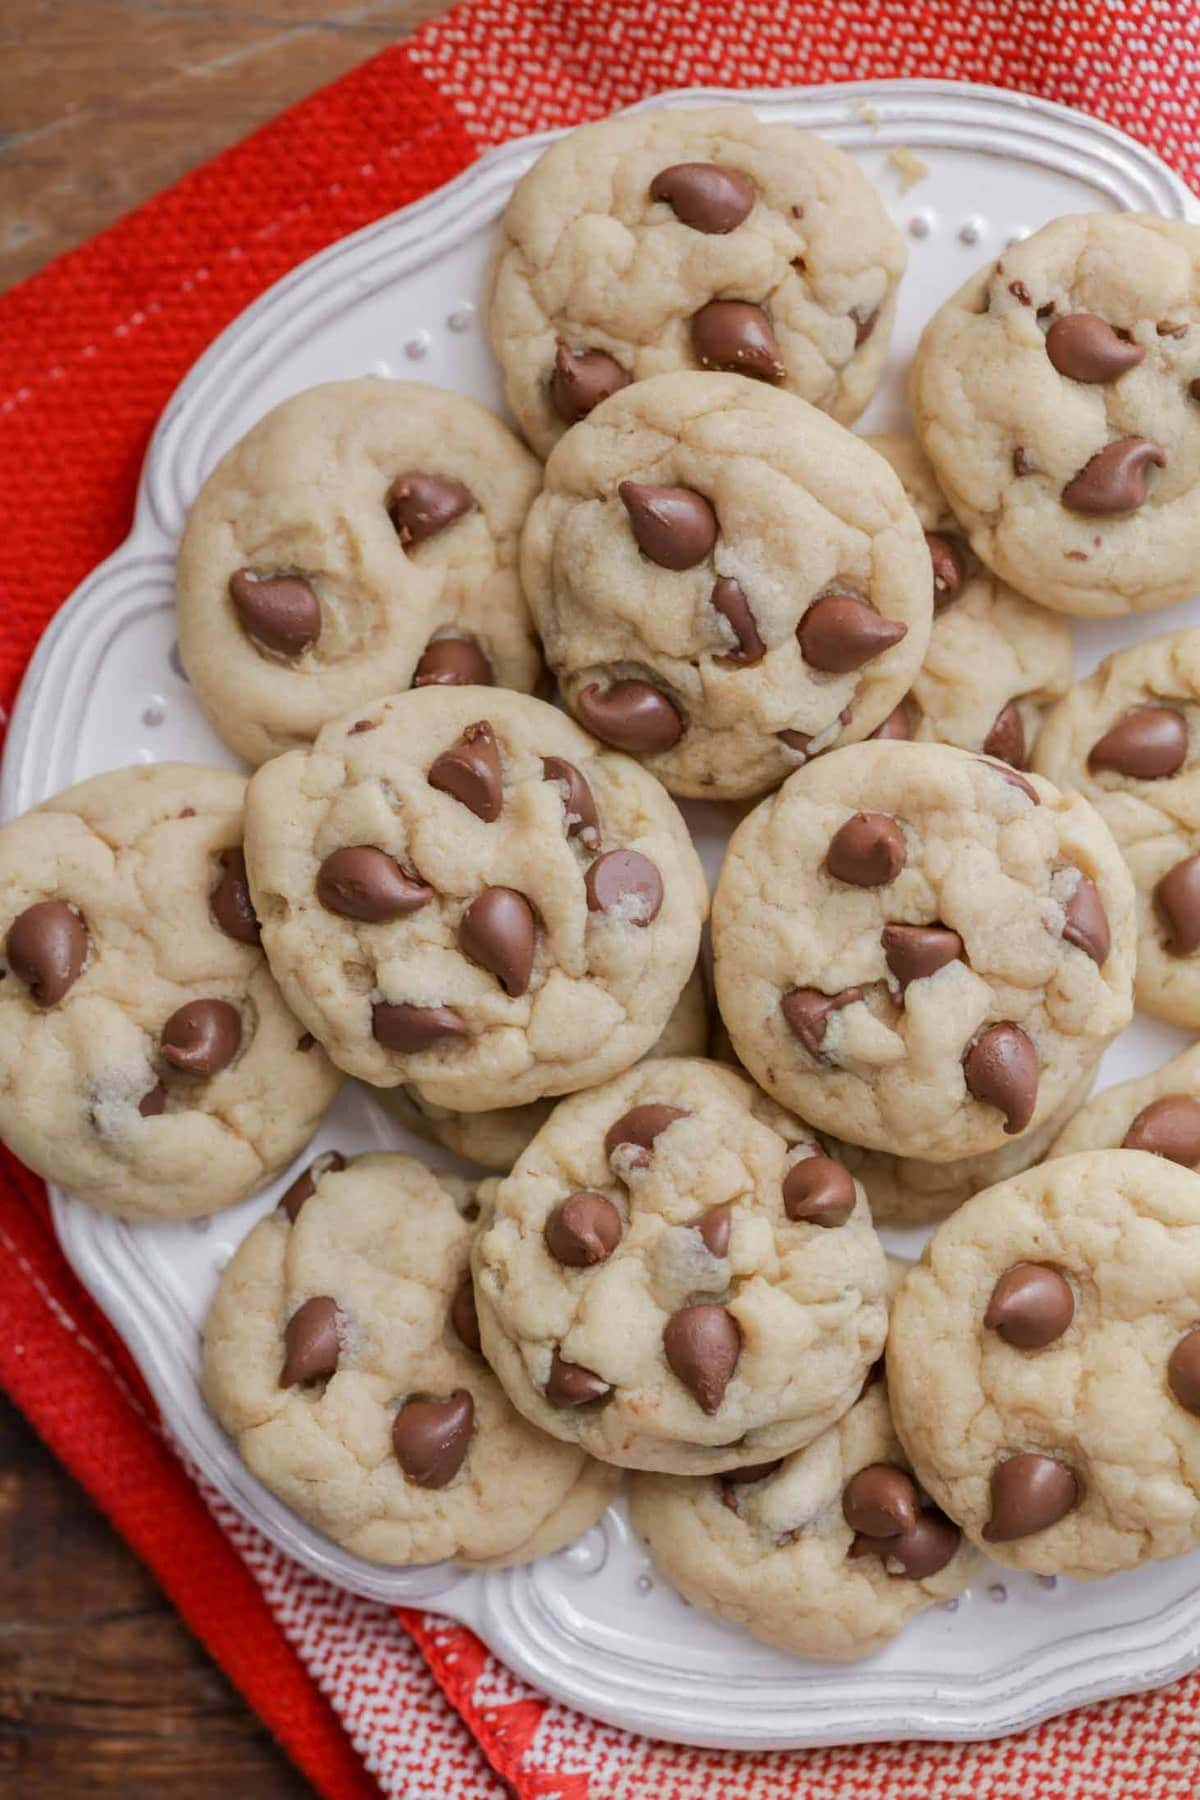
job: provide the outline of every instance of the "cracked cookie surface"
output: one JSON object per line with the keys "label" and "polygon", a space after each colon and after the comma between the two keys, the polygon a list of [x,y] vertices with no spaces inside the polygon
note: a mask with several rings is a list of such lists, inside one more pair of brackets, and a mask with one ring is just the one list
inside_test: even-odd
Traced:
{"label": "cracked cookie surface", "polygon": [[29,1167],[104,1211],[135,1219],[200,1217],[242,1200],[267,1184],[303,1149],[342,1079],[285,1005],[260,948],[241,857],[245,779],[232,772],[171,763],[112,771],[76,785],[0,830],[0,1136]]}
{"label": "cracked cookie surface", "polygon": [[600,1081],[644,1055],[662,1031],[695,964],[708,893],[681,814],[657,782],[629,758],[602,749],[555,708],[500,689],[447,688],[402,694],[326,727],[312,748],[278,758],[253,777],[247,807],[247,860],[267,954],[290,1004],[341,1068],[379,1086],[411,1085],[433,1106],[471,1112],[518,1104]]}
{"label": "cracked cookie surface", "polygon": [[192,507],[178,552],[177,593],[180,657],[202,707],[223,739],[254,765],[313,738],[327,721],[360,704],[413,685],[478,682],[529,690],[540,680],[541,661],[516,569],[519,530],[539,484],[539,467],[495,415],[471,399],[421,384],[368,378],[313,387],[276,406],[217,464]]}
{"label": "cracked cookie surface", "polygon": [[893,1306],[887,1357],[888,1381],[897,1428],[920,1482],[972,1539],[1003,1563],[1041,1573],[1093,1578],[1194,1549],[1200,1539],[1200,1184],[1191,1172],[1140,1150],[1101,1150],[1054,1159],[978,1195],[936,1230],[921,1262],[907,1275]]}
{"label": "cracked cookie surface", "polygon": [[1041,604],[1079,615],[1112,616],[1165,606],[1194,593],[1200,564],[1200,227],[1143,214],[1096,213],[1058,218],[973,276],[926,325],[914,363],[911,391],[918,436],[978,556],[1002,578]]}
{"label": "cracked cookie surface", "polygon": [[559,1548],[595,1522],[615,1492],[618,1476],[584,1455],[531,1429],[511,1406],[479,1353],[470,1300],[469,1254],[472,1230],[447,1186],[419,1163],[398,1154],[379,1152],[315,1173],[310,1192],[289,1210],[288,1199],[252,1229],[223,1273],[205,1325],[202,1381],[205,1398],[252,1472],[299,1514],[355,1555],[399,1566],[454,1557],[469,1563],[515,1564]]}
{"label": "cracked cookie surface", "polygon": [[871,743],[833,751],[797,774],[752,812],[733,835],[717,887],[713,913],[714,977],[721,1013],[738,1057],[761,1085],[818,1129],[894,1155],[945,1163],[992,1150],[1056,1113],[1131,1015],[1135,912],[1130,878],[1103,820],[1086,801],[993,762],[942,744]]}
{"label": "cracked cookie surface", "polygon": [[885,719],[917,676],[928,639],[933,593],[930,559],[919,523],[893,470],[870,447],[798,399],[738,376],[681,372],[641,382],[604,403],[560,443],[547,463],[545,488],[531,510],[521,543],[522,576],[548,657],[573,715],[603,740],[638,756],[674,793],[711,798],[748,797],[776,784],[818,750],[864,737]]}
{"label": "cracked cookie surface", "polygon": [[501,242],[488,279],[487,332],[505,375],[507,399],[528,440],[541,455],[599,399],[632,381],[679,369],[734,367],[786,387],[848,425],[865,408],[884,367],[906,255],[903,239],[857,165],[835,146],[791,126],[762,125],[747,108],[722,107],[618,117],[573,131],[547,150],[518,184],[504,216]]}
{"label": "cracked cookie surface", "polygon": [[484,1351],[517,1408],[542,1429],[623,1466],[687,1474],[711,1473],[781,1454],[816,1437],[851,1405],[886,1333],[885,1262],[861,1189],[817,1147],[809,1131],[731,1070],[697,1059],[647,1061],[600,1088],[563,1100],[505,1180],[498,1182],[473,1255]]}

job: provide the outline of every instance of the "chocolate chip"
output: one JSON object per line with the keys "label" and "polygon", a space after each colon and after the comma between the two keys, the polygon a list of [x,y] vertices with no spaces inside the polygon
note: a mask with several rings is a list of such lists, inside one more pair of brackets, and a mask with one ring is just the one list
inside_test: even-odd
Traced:
{"label": "chocolate chip", "polygon": [[447,637],[432,640],[426,647],[417,665],[413,681],[413,687],[470,685],[489,686],[494,684],[494,676],[488,659],[473,640],[459,637]]}
{"label": "chocolate chip", "polygon": [[545,1226],[545,1243],[552,1257],[562,1265],[572,1268],[590,1268],[606,1262],[621,1240],[623,1225],[619,1210],[604,1194],[590,1190],[582,1190],[572,1194],[550,1213]]}
{"label": "chocolate chip", "polygon": [[842,1495],[842,1510],[846,1523],[855,1531],[873,1539],[893,1538],[912,1529],[916,1521],[918,1509],[918,1495],[915,1483],[904,1470],[885,1463],[873,1463],[858,1470],[845,1485]]}
{"label": "chocolate chip", "polygon": [[536,920],[533,908],[525,896],[512,888],[496,886],[484,889],[463,914],[458,933],[459,947],[467,958],[494,974],[510,998],[520,996],[527,991],[533,964],[536,940]]}
{"label": "chocolate chip", "polygon": [[494,822],[500,815],[503,803],[503,788],[499,749],[493,729],[488,721],[480,721],[468,726],[454,745],[436,758],[427,775],[431,786],[454,797],[484,822]]}
{"label": "chocolate chip", "polygon": [[812,667],[830,673],[843,674],[855,671],[899,642],[908,633],[905,623],[884,618],[864,599],[844,592],[818,597],[806,611],[797,629],[797,636],[804,660]]}
{"label": "chocolate chip", "polygon": [[789,1028],[812,1057],[820,1059],[830,1013],[864,998],[861,987],[851,987],[833,995],[827,995],[818,990],[809,988],[793,988],[781,997],[781,1010]]}
{"label": "chocolate chip", "polygon": [[1031,1040],[1021,1028],[1012,1022],[1006,1021],[988,1027],[975,1039],[962,1058],[967,1089],[975,1099],[998,1108],[1005,1114],[1005,1132],[1010,1135],[1018,1133],[1028,1125],[1036,1106],[1038,1083],[1037,1055]]}
{"label": "chocolate chip", "polygon": [[855,349],[860,348],[873,334],[877,326],[880,314],[880,309],[876,308],[863,315],[858,309],[852,309],[851,314],[855,324]]}
{"label": "chocolate chip", "polygon": [[167,1103],[167,1092],[162,1082],[157,1082],[140,1100],[138,1106],[139,1114],[145,1118],[160,1116],[165,1111]]}
{"label": "chocolate chip", "polygon": [[469,1269],[464,1274],[453,1296],[449,1311],[450,1323],[458,1338],[467,1349],[477,1355],[481,1354],[481,1339],[475,1295],[471,1275]]}
{"label": "chocolate chip", "polygon": [[1167,1372],[1168,1387],[1176,1400],[1188,1413],[1200,1416],[1200,1328],[1193,1328],[1175,1346],[1168,1361]]}
{"label": "chocolate chip", "polygon": [[889,740],[906,741],[912,738],[911,727],[905,702],[901,700],[885,720],[869,734],[870,740]]}
{"label": "chocolate chip", "polygon": [[413,1396],[404,1402],[394,1420],[392,1432],[393,1453],[404,1475],[418,1487],[435,1490],[446,1487],[458,1473],[467,1455],[474,1429],[474,1401],[469,1391],[461,1388],[444,1398],[423,1395]]}
{"label": "chocolate chip", "polygon": [[1185,762],[1189,745],[1188,726],[1181,713],[1169,706],[1147,705],[1128,710],[1091,748],[1087,761],[1088,771],[1110,770],[1135,779],[1148,780],[1174,775]]}
{"label": "chocolate chip", "polygon": [[567,1361],[556,1348],[553,1355],[550,1373],[544,1389],[545,1398],[554,1406],[565,1409],[590,1405],[605,1399],[612,1393],[612,1386],[596,1373],[581,1365]]}
{"label": "chocolate chip", "polygon": [[1008,1345],[1027,1350],[1041,1349],[1058,1340],[1068,1328],[1074,1315],[1075,1303],[1070,1285],[1058,1270],[1048,1265],[1031,1262],[1018,1262],[1005,1271],[994,1285],[984,1317],[984,1327],[995,1331]]}
{"label": "chocolate chip", "polygon": [[250,896],[244,852],[241,847],[231,847],[220,852],[218,858],[222,873],[217,885],[210,895],[210,909],[219,928],[232,939],[247,945],[255,945],[260,941],[261,927],[253,908]]}
{"label": "chocolate chip", "polygon": [[1018,768],[1024,768],[1027,761],[1027,745],[1023,720],[1015,701],[1010,701],[998,713],[987,733],[981,747],[982,753],[1008,763]]}
{"label": "chocolate chip", "polygon": [[408,872],[391,856],[375,845],[345,846],[331,853],[322,862],[316,880],[316,895],[323,908],[334,914],[367,923],[386,922],[418,911],[433,898],[433,889]]}
{"label": "chocolate chip", "polygon": [[1027,306],[1032,305],[1032,295],[1027,285],[1022,280],[1014,280],[1008,284],[1010,293],[1017,299],[1020,304]]}
{"label": "chocolate chip", "polygon": [[778,385],[785,380],[786,370],[776,338],[763,307],[737,300],[714,300],[702,307],[693,317],[691,323],[692,349],[701,368],[732,372]]}
{"label": "chocolate chip", "polygon": [[741,1332],[735,1319],[722,1305],[703,1303],[686,1307],[674,1313],[667,1322],[663,1334],[663,1346],[668,1365],[707,1415],[714,1415],[719,1409],[741,1354]]}
{"label": "chocolate chip", "polygon": [[581,691],[575,704],[580,721],[601,741],[634,755],[659,754],[672,748],[683,734],[684,722],[678,709],[662,691],[647,681],[622,678],[604,690],[597,684],[590,684]]}
{"label": "chocolate chip", "polygon": [[360,719],[349,728],[347,735],[359,735],[377,728],[379,721]]}
{"label": "chocolate chip", "polygon": [[447,1039],[468,1036],[468,1027],[462,1016],[449,1007],[438,1005],[424,1006],[408,1003],[377,1002],[372,1009],[372,1033],[375,1041],[385,1048],[404,1054],[419,1053]]}
{"label": "chocolate chip", "polygon": [[704,496],[689,487],[654,485],[627,480],[619,483],[618,494],[625,507],[635,539],[642,553],[657,566],[679,571],[694,567],[710,555],[716,543],[718,524],[714,509]]}
{"label": "chocolate chip", "polygon": [[696,1222],[695,1228],[709,1254],[720,1261],[727,1257],[731,1233],[732,1209],[730,1202],[709,1208]]}
{"label": "chocolate chip", "polygon": [[628,1167],[643,1168],[648,1166],[655,1140],[671,1123],[688,1116],[686,1111],[664,1103],[649,1102],[633,1107],[610,1126],[605,1137],[605,1153],[610,1159],[618,1148],[626,1151],[625,1162]]}
{"label": "chocolate chip", "polygon": [[967,556],[959,541],[945,534],[925,531],[925,539],[930,555],[933,572],[933,602],[935,614],[942,611],[957,599],[967,575]]}
{"label": "chocolate chip", "polygon": [[208,1078],[222,1071],[233,1061],[240,1048],[242,1032],[241,1018],[236,1008],[228,1002],[218,999],[198,999],[187,1003],[170,1016],[162,1029],[160,1048],[163,1059],[175,1069],[203,1078]]}
{"label": "chocolate chip", "polygon": [[252,569],[244,568],[232,574],[229,583],[229,594],[240,621],[248,636],[265,648],[288,658],[297,658],[318,639],[321,631],[321,610],[318,598],[308,581],[296,575],[257,576]]}
{"label": "chocolate chip", "polygon": [[422,544],[476,508],[475,497],[465,485],[449,477],[409,471],[396,477],[389,490],[386,503],[388,512],[401,544],[406,548]]}
{"label": "chocolate chip", "polygon": [[1142,362],[1146,354],[1145,348],[1119,335],[1107,321],[1089,313],[1072,313],[1057,319],[1046,335],[1046,351],[1053,366],[1061,375],[1082,383],[1104,383],[1113,381]]}
{"label": "chocolate chip", "polygon": [[1055,1458],[1037,1453],[1021,1453],[1007,1458],[996,1465],[991,1477],[991,1515],[982,1532],[983,1539],[990,1542],[1009,1542],[1032,1535],[1058,1522],[1078,1504],[1080,1493],[1078,1480],[1071,1469]]}
{"label": "chocolate chip", "polygon": [[731,1485],[745,1485],[765,1480],[777,1472],[782,1465],[783,1458],[779,1458],[726,1471],[719,1477],[723,1483]]}
{"label": "chocolate chip", "polygon": [[894,881],[906,864],[906,848],[903,833],[893,817],[881,813],[861,812],[855,814],[840,827],[831,839],[825,864],[833,877],[847,884],[865,888],[876,888]]}
{"label": "chocolate chip", "polygon": [[45,1009],[61,1001],[79,977],[88,953],[88,932],[83,920],[68,904],[59,900],[48,900],[35,903],[20,913],[10,925],[5,942],[5,953],[11,971],[25,984],[34,1003]]}
{"label": "chocolate chip", "polygon": [[564,815],[567,838],[579,837],[588,848],[598,848],[600,840],[599,817],[591,788],[577,767],[564,759],[551,756],[542,759],[543,779],[559,784],[564,790]]}
{"label": "chocolate chip", "polygon": [[736,579],[722,576],[715,582],[710,599],[712,606],[725,620],[732,630],[737,643],[737,650],[720,656],[716,659],[723,666],[749,666],[761,661],[766,651],[744,590]]}
{"label": "chocolate chip", "polygon": [[856,1204],[856,1191],[853,1177],[841,1163],[827,1155],[817,1154],[805,1158],[793,1165],[784,1178],[782,1188],[784,1210],[788,1220],[811,1224],[824,1228],[838,1228],[850,1218]]}
{"label": "chocolate chip", "polygon": [[1200,855],[1192,855],[1176,863],[1157,883],[1154,892],[1155,905],[1166,932],[1168,950],[1175,955],[1189,955],[1200,948]]}
{"label": "chocolate chip", "polygon": [[887,966],[903,990],[912,982],[932,975],[948,964],[964,957],[964,943],[959,933],[941,924],[925,926],[889,923],[882,928],[881,941]]}
{"label": "chocolate chip", "polygon": [[1191,399],[1200,402],[1200,377],[1196,377],[1190,384],[1188,392]]}
{"label": "chocolate chip", "polygon": [[741,224],[752,210],[756,196],[755,184],[746,174],[713,163],[691,162],[672,165],[656,174],[650,186],[651,199],[668,203],[682,223],[704,234],[726,234]]}
{"label": "chocolate chip", "polygon": [[1185,1094],[1171,1094],[1152,1101],[1135,1116],[1124,1136],[1121,1147],[1140,1150],[1163,1157],[1184,1167],[1195,1168],[1200,1162],[1200,1100]]}
{"label": "chocolate chip", "polygon": [[1167,337],[1182,339],[1188,335],[1189,329],[1188,323],[1183,321],[1177,322],[1167,320],[1158,322],[1156,326],[1156,332],[1159,337]]}
{"label": "chocolate chip", "polygon": [[1066,908],[1065,919],[1062,935],[1065,941],[1079,948],[1099,966],[1103,965],[1109,953],[1111,938],[1106,912],[1095,884],[1090,878],[1081,875]]}
{"label": "chocolate chip", "polygon": [[330,1296],[315,1296],[306,1301],[288,1321],[284,1335],[285,1359],[278,1386],[285,1388],[332,1375],[337,1371],[340,1355],[338,1307]]}
{"label": "chocolate chip", "polygon": [[281,1196],[278,1204],[291,1223],[295,1222],[303,1206],[314,1194],[317,1182],[324,1173],[343,1170],[346,1166],[346,1159],[340,1152],[332,1151],[317,1157],[296,1179]]}
{"label": "chocolate chip", "polygon": [[1014,450],[1012,456],[1012,464],[1014,473],[1019,479],[1035,472],[1035,466],[1025,446],[1017,446]]}
{"label": "chocolate chip", "polygon": [[775,734],[780,741],[789,749],[802,756],[807,756],[815,734],[802,732],[797,730],[785,729]]}
{"label": "chocolate chip", "polygon": [[1063,505],[1073,511],[1086,515],[1102,516],[1127,514],[1140,508],[1146,502],[1149,471],[1152,466],[1165,467],[1166,455],[1162,448],[1151,440],[1138,437],[1128,437],[1103,446],[1076,474],[1061,492]]}
{"label": "chocolate chip", "polygon": [[600,403],[629,384],[633,377],[614,357],[598,349],[571,350],[563,341],[558,340],[550,386],[551,402],[557,414],[569,426],[586,416]]}
{"label": "chocolate chip", "polygon": [[915,1580],[928,1579],[946,1567],[958,1550],[961,1540],[960,1529],[935,1507],[918,1512],[911,1529],[887,1539],[875,1538],[859,1533],[848,1552],[853,1557],[873,1553],[882,1560],[889,1573],[900,1574]]}
{"label": "chocolate chip", "polygon": [[605,914],[620,913],[624,921],[638,927],[648,927],[658,915],[663,901],[663,886],[660,874],[654,863],[637,851],[622,849],[603,854],[589,866],[584,880],[588,911]]}
{"label": "chocolate chip", "polygon": [[1029,780],[1010,765],[986,763],[983,765],[994,769],[995,773],[1008,785],[1018,790],[1036,806],[1040,804],[1039,796]]}

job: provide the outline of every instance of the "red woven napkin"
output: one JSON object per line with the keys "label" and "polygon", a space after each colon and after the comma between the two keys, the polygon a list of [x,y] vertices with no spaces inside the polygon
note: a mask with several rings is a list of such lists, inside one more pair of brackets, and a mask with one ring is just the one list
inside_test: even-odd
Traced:
{"label": "red woven napkin", "polygon": [[[904,75],[989,81],[1069,103],[1122,126],[1200,182],[1200,10],[1164,0],[933,0],[926,4],[851,4],[844,0],[657,0],[472,0],[308,101],[0,301],[0,703],[6,715],[33,644],[55,607],[128,530],[138,470],[154,420],[183,374],[216,333],[270,283],[323,245],[448,180],[484,146],[519,133],[594,117],[667,86],[770,85]],[[1182,1800],[1200,1787],[1199,1676],[1154,1695],[1096,1706],[994,1746],[887,1745],[771,1756],[676,1750],[594,1724],[531,1693],[459,1626],[358,1601],[297,1569],[190,1479],[163,1436],[154,1407],[121,1345],[65,1265],[53,1235],[41,1185],[7,1155],[0,1166],[0,1381],[152,1569],[175,1604],[323,1795],[350,1800],[382,1792],[409,1800],[492,1800],[514,1790],[525,1800],[877,1800],[999,1800]]]}

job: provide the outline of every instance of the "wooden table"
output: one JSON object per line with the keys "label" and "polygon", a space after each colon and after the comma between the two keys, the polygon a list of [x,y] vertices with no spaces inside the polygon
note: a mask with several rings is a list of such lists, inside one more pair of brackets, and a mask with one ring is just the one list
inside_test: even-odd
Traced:
{"label": "wooden table", "polygon": [[[93,234],[192,167],[447,7],[446,0],[231,0],[0,0],[0,291]],[[0,1792],[25,1800],[67,1800],[76,1795],[114,1795],[129,1800],[212,1800],[213,1795],[295,1800],[310,1790],[171,1610],[148,1574],[11,1407],[0,1397]]]}

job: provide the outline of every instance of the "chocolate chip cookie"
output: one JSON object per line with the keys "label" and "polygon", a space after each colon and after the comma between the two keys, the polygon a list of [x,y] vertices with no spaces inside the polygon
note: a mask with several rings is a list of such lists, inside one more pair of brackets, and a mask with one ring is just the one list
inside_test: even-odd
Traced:
{"label": "chocolate chip cookie", "polygon": [[1067,620],[1029,602],[990,572],[972,552],[917,442],[902,436],[877,436],[867,439],[894,467],[923,527],[934,571],[933,623],[924,661],[907,696],[872,736],[942,742],[990,755],[1021,769],[1028,767],[1045,708],[1068,691],[1073,673],[1071,630]]}
{"label": "chocolate chip cookie", "polygon": [[247,803],[246,858],[267,954],[291,1005],[341,1068],[381,1087],[408,1085],[432,1106],[471,1112],[518,1105],[600,1081],[644,1056],[662,1031],[694,967],[708,897],[700,865],[681,816],[659,784],[632,760],[601,748],[549,704],[507,691],[448,687],[396,696],[327,726],[312,747],[277,758],[253,777]]}
{"label": "chocolate chip cookie", "polygon": [[893,470],[869,446],[792,395],[737,376],[680,372],[643,381],[612,397],[559,443],[547,464],[544,491],[532,507],[522,541],[522,575],[549,661],[576,718],[603,741],[637,756],[677,794],[715,798],[755,796],[829,745],[862,739],[888,716],[917,675],[927,643],[933,604],[933,574],[921,526]]}
{"label": "chocolate chip cookie", "polygon": [[912,398],[918,435],[977,555],[1003,579],[1041,604],[1080,615],[1112,616],[1165,606],[1195,593],[1200,567],[1200,227],[1144,214],[1100,213],[1056,219],[974,275],[925,327],[913,369]]}
{"label": "chocolate chip cookie", "polygon": [[1087,801],[997,763],[949,746],[898,742],[862,744],[831,752],[795,775],[742,822],[731,841],[714,900],[713,935],[717,999],[735,1051],[761,1085],[818,1129],[897,1156],[946,1163],[990,1151],[1056,1114],[1130,1015],[1135,931],[1131,880],[1105,824]]}
{"label": "chocolate chip cookie", "polygon": [[737,372],[793,392],[848,424],[865,408],[884,367],[905,256],[903,240],[859,168],[839,148],[789,125],[762,125],[747,108],[641,111],[578,129],[550,147],[518,185],[506,212],[487,302],[488,335],[505,375],[507,399],[527,439],[540,454],[603,399],[636,380],[673,370],[712,369]]}
{"label": "chocolate chip cookie", "polygon": [[1106,1088],[1081,1109],[1055,1139],[1048,1154],[1053,1157],[1101,1147],[1139,1149],[1200,1173],[1200,1046],[1193,1046],[1150,1073]]}
{"label": "chocolate chip cookie", "polygon": [[1059,785],[1082,792],[1105,818],[1132,873],[1137,902],[1138,936],[1136,999],[1142,1009],[1190,1029],[1200,1026],[1200,630],[1182,630],[1143,642],[1110,656],[1051,712],[1037,756],[1037,767]]}
{"label": "chocolate chip cookie", "polygon": [[517,1564],[562,1546],[596,1521],[615,1492],[618,1476],[574,1449],[532,1430],[511,1407],[481,1355],[469,1267],[471,1231],[449,1188],[419,1163],[398,1154],[370,1154],[350,1161],[322,1159],[247,1236],[223,1274],[204,1328],[202,1384],[206,1400],[252,1472],[291,1508],[346,1549],[374,1562],[403,1565],[455,1558],[468,1563]]}
{"label": "chocolate chip cookie", "polygon": [[353,706],[410,687],[474,684],[533,689],[541,674],[540,658],[516,570],[518,534],[539,482],[538,466],[494,415],[471,399],[420,384],[371,378],[318,385],[275,407],[227,454],[209,476],[191,510],[180,547],[177,580],[180,657],[202,707],[224,740],[254,765],[314,738],[324,724]]}
{"label": "chocolate chip cookie", "polygon": [[231,772],[172,763],[113,771],[75,786],[0,829],[0,1138],[36,1172],[104,1211],[132,1219],[187,1219],[212,1213],[264,1188],[300,1152],[338,1090],[342,1078],[287,1008],[263,957],[242,854],[244,779]]}
{"label": "chocolate chip cookie", "polygon": [[850,1407],[885,1337],[884,1259],[863,1194],[844,1168],[821,1152],[805,1126],[776,1107],[741,1076],[712,1062],[650,1060],[601,1087],[561,1102],[494,1194],[494,1209],[482,1224],[472,1260],[484,1352],[517,1408],[543,1430],[620,1465],[683,1474],[713,1473],[783,1454],[811,1441]]}
{"label": "chocolate chip cookie", "polygon": [[893,1306],[886,1367],[895,1422],[918,1479],[935,1501],[998,1561],[1040,1573],[1093,1578],[1200,1546],[1200,1183],[1191,1172],[1141,1150],[1099,1150],[1056,1159],[979,1194],[937,1229],[920,1264],[907,1275]]}

